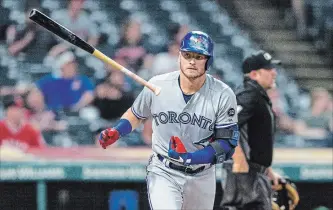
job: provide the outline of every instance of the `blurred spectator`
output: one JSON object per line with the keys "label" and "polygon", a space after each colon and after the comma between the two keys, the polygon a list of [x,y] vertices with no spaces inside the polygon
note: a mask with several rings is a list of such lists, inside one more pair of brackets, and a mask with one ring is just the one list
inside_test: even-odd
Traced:
{"label": "blurred spectator", "polygon": [[268,91],[267,90],[268,95],[270,98],[272,102],[272,106],[275,116],[276,116],[277,126],[278,131],[281,132],[293,133],[294,131],[294,124],[295,122],[287,113],[288,104],[286,102],[283,98],[279,90],[280,89],[275,88]]}
{"label": "blurred spectator", "polygon": [[162,53],[160,53],[156,55],[152,65],[151,70],[152,75],[150,76],[155,76],[160,74],[169,73],[167,72],[177,71],[179,68],[178,58],[179,54],[179,46],[177,42],[173,41],[169,43],[168,48],[168,52]]}
{"label": "blurred spectator", "polygon": [[297,33],[298,37],[302,39],[306,38],[307,33],[306,30],[307,25],[306,22],[307,22],[306,17],[306,13],[305,4],[304,0],[291,0],[291,3],[294,15],[296,20]]}
{"label": "blurred spectator", "polygon": [[13,24],[9,26],[6,32],[6,41],[8,45],[8,51],[10,55],[14,56],[18,56],[20,53],[24,53],[29,56],[36,56],[38,55],[33,55],[35,51],[43,51],[45,54],[53,46],[56,44],[55,40],[48,32],[48,34],[41,28],[37,26],[34,22],[29,19],[29,14],[31,10],[30,8],[26,10],[25,19],[25,24],[15,25]]}
{"label": "blurred spectator", "polygon": [[168,29],[169,37],[171,41],[175,41],[178,45],[179,46],[181,42],[181,41],[185,35],[189,32],[189,26],[185,24],[173,23],[174,24],[170,24]]}
{"label": "blurred spectator", "polygon": [[296,28],[298,37],[302,39],[306,38],[306,23],[307,25],[306,15],[305,0],[270,0],[270,2],[279,9],[279,11],[288,24],[296,22]]}
{"label": "blurred spectator", "polygon": [[[124,87],[123,87],[125,92],[133,92],[135,89],[140,87],[140,85],[134,80],[130,77],[124,74]],[[109,77],[112,72],[116,71],[118,72],[119,70],[114,69],[111,65],[107,64],[105,66],[106,74],[105,78],[100,82],[104,82]],[[128,64],[126,63],[125,59],[122,59],[117,57],[113,59],[115,60],[115,61],[124,67],[128,69],[129,68],[130,68]]]}
{"label": "blurred spectator", "polygon": [[[91,21],[87,13],[83,9],[83,7],[85,0],[68,0],[68,5],[67,9],[63,9],[61,10],[55,11],[51,14],[51,18],[52,18],[59,23],[63,25],[82,39],[88,42],[90,45],[95,46],[98,44],[99,38],[100,35],[98,31],[97,26],[93,21]],[[70,47],[72,47],[72,45],[68,43],[61,40],[61,44],[57,45],[51,49],[50,54],[54,56],[66,50]]]}
{"label": "blurred spectator", "polygon": [[169,43],[166,43],[166,45],[162,47],[162,52],[168,52],[169,44],[173,42],[175,42],[178,46],[179,48],[182,39],[189,31],[190,30],[188,25],[184,24],[175,23],[174,21],[174,23],[170,23],[168,26],[167,31]]}
{"label": "blurred spectator", "polygon": [[69,51],[58,56],[56,60],[57,67],[60,71],[45,76],[36,82],[37,87],[42,93],[44,97],[45,102],[47,106],[50,110],[57,111],[62,109],[76,112],[83,107],[87,106],[89,104],[93,101],[93,85],[87,76],[77,74],[78,67],[73,53]]}
{"label": "blurred spectator", "polygon": [[45,101],[44,103],[44,98],[41,92],[39,91],[32,90],[27,94],[26,99],[26,104],[29,110],[29,113],[28,118],[29,122],[41,131],[62,131],[66,130],[67,126],[67,122],[63,120],[58,121],[56,120],[56,116],[52,111],[46,110]]}
{"label": "blurred spectator", "polygon": [[111,71],[104,81],[96,87],[95,98],[92,104],[97,107],[100,112],[100,116],[104,119],[109,120],[113,120],[118,119],[121,115],[123,113],[131,106],[134,101],[134,97],[132,92],[128,92],[128,90],[125,79],[125,75],[119,71],[115,70]]}
{"label": "blurred spectator", "polygon": [[296,124],[295,129],[295,133],[305,138],[311,145],[309,146],[326,146],[331,144],[333,131],[332,114],[331,102],[332,98],[327,90],[322,88],[315,88],[311,93],[311,108],[310,112],[305,114]]}
{"label": "blurred spectator", "polygon": [[25,151],[31,147],[36,147],[41,148],[45,146],[44,141],[40,132],[30,124],[25,121],[26,118],[25,113],[26,115],[23,99],[18,96],[8,95],[3,97],[3,102],[6,114],[4,119],[0,123],[0,145],[7,147],[14,147],[19,149]]}
{"label": "blurred spectator", "polygon": [[137,72],[143,65],[147,55],[147,50],[145,49],[141,31],[141,25],[138,21],[130,19],[123,25],[123,29],[120,40],[116,47],[115,57],[120,59],[124,59],[125,61],[129,66],[130,70]]}

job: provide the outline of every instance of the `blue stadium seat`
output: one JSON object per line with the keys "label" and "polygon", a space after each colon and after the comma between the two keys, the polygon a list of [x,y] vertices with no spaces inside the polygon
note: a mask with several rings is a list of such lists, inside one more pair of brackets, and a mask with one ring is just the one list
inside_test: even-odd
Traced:
{"label": "blue stadium seat", "polygon": [[138,210],[139,208],[138,201],[139,197],[138,192],[131,190],[114,190],[110,193],[109,206],[109,210],[123,210],[127,209],[134,210]]}
{"label": "blue stadium seat", "polygon": [[90,126],[89,122],[77,116],[79,115],[77,112],[65,111],[66,116],[69,116],[67,117],[68,127],[68,132],[71,137],[75,143],[76,142],[79,145],[89,145],[94,144],[94,138],[92,133],[90,130]]}
{"label": "blue stadium seat", "polygon": [[5,7],[0,6],[0,26],[7,24],[9,24],[10,23],[9,18],[10,10],[7,8],[3,8]]}
{"label": "blue stadium seat", "polygon": [[43,0],[41,3],[41,7],[45,9],[48,9],[49,11],[53,11],[58,9],[66,7],[64,6],[66,5],[61,5],[59,1],[49,0]]}

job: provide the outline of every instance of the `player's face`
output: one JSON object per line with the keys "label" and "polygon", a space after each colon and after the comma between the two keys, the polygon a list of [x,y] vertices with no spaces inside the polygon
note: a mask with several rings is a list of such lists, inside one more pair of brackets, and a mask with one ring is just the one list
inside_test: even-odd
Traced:
{"label": "player's face", "polygon": [[258,75],[258,81],[257,81],[264,89],[268,89],[275,88],[276,84],[276,79],[277,73],[275,69],[274,68],[272,69],[261,69],[257,71]]}
{"label": "player's face", "polygon": [[192,52],[187,52],[181,51],[180,54],[180,68],[183,74],[189,79],[195,79],[200,77],[204,75],[206,70],[205,71],[205,67],[208,57],[204,55]]}

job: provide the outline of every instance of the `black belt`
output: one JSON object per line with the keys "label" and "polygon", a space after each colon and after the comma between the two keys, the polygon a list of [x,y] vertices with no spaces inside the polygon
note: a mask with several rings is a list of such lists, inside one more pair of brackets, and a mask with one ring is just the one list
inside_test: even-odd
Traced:
{"label": "black belt", "polygon": [[[267,167],[261,165],[256,163],[250,162],[248,162],[249,167],[249,171],[258,173],[263,174],[267,174]],[[223,164],[223,168],[224,168],[231,171],[232,169],[233,163],[229,161],[224,163]]]}
{"label": "black belt", "polygon": [[[200,172],[204,170],[205,168],[205,166],[202,166],[194,170],[188,167],[184,166],[177,165],[169,161],[169,168],[189,174],[195,174]],[[162,155],[158,154],[157,155],[158,158],[162,163],[165,158]]]}
{"label": "black belt", "polygon": [[267,167],[261,165],[256,163],[250,162],[248,162],[249,168],[249,170],[251,170],[258,173],[265,174],[267,173]]}

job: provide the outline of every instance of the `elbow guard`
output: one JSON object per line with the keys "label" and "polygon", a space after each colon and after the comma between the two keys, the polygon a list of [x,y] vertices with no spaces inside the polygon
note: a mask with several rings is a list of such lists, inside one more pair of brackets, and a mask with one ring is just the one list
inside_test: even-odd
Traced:
{"label": "elbow guard", "polygon": [[214,141],[218,139],[222,139],[228,141],[234,148],[238,145],[238,141],[240,136],[239,128],[237,124],[236,124],[226,128],[220,128],[215,130]]}
{"label": "elbow guard", "polygon": [[234,152],[234,148],[236,147],[238,143],[239,135],[238,125],[237,124],[227,128],[221,128],[216,130],[215,135],[213,140],[210,144],[215,151],[215,163],[222,163],[226,160],[231,158]]}

